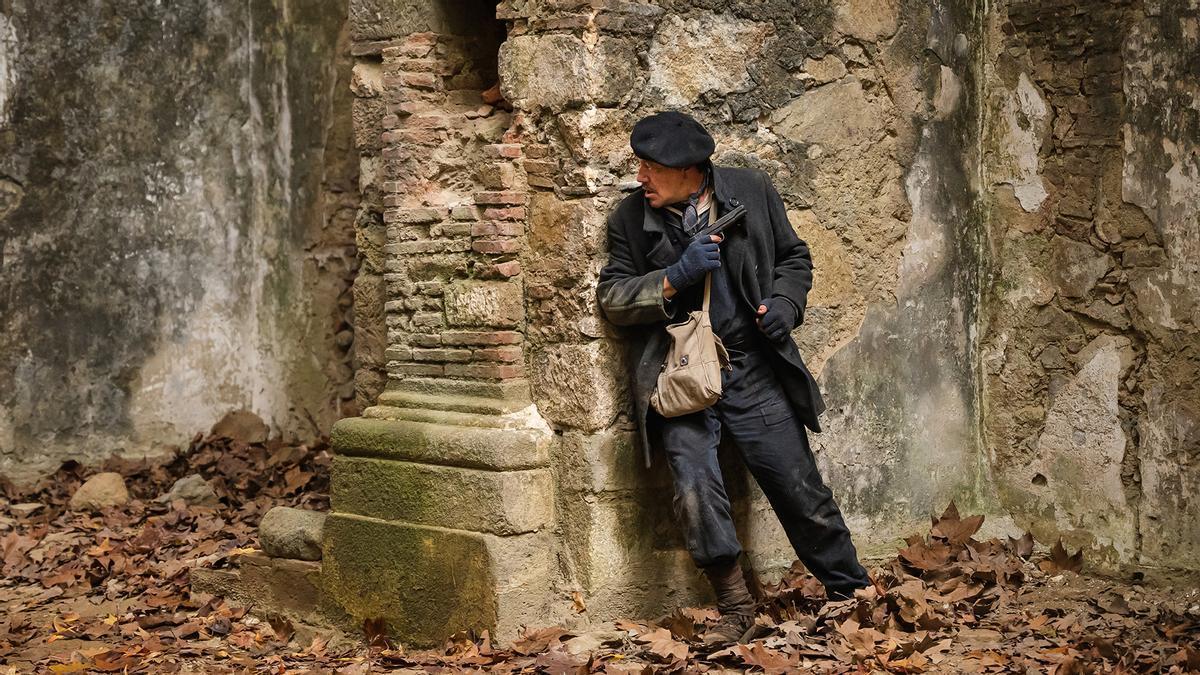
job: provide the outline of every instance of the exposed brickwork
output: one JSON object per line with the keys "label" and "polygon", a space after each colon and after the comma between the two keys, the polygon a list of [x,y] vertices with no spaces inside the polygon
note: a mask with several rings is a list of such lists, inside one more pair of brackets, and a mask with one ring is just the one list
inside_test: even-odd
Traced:
{"label": "exposed brickwork", "polygon": [[[388,113],[380,118],[382,218],[386,231],[388,358],[387,372],[392,379],[421,376],[492,380],[524,377],[521,344],[524,321],[521,265],[516,259],[524,248],[527,186],[521,165],[520,118],[483,102],[481,89],[495,82],[495,74],[472,72],[471,42],[462,38],[425,32],[412,34],[380,47],[382,96]],[[513,293],[501,292],[495,283],[512,284]],[[510,331],[488,331],[497,326],[515,329]]]}

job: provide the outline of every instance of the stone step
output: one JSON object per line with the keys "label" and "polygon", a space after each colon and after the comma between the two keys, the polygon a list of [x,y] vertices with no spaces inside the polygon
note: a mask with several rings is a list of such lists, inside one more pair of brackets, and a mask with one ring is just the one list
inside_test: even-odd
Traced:
{"label": "stone step", "polygon": [[502,415],[519,410],[530,405],[527,401],[504,400],[491,397],[415,391],[390,390],[381,394],[378,407],[415,408],[431,410],[456,411],[486,415]]}
{"label": "stone step", "polygon": [[441,422],[398,419],[346,418],[335,423],[331,435],[331,444],[336,455],[366,457],[470,468],[504,471],[543,467],[548,465],[553,434],[544,424],[537,426],[535,420],[529,422],[530,426],[519,427],[520,417],[507,416],[511,428],[467,426],[452,423],[453,417],[443,412],[447,417]]}
{"label": "stone step", "polygon": [[229,569],[196,568],[191,571],[192,591],[210,593],[251,608],[260,616],[280,615],[296,622],[328,626],[338,626],[339,612],[328,607],[324,597],[320,562],[274,558],[258,551],[235,556]]}
{"label": "stone step", "polygon": [[366,408],[361,415],[365,418],[392,420],[404,420],[465,427],[509,428],[512,424],[500,415],[464,411],[417,407],[404,407],[388,405],[379,405]]}

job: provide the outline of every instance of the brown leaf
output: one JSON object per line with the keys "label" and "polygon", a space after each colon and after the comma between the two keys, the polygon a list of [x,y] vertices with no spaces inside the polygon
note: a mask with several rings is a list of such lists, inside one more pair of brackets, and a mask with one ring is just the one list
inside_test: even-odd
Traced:
{"label": "brown leaf", "polygon": [[1064,571],[1079,573],[1082,569],[1083,559],[1083,553],[1082,549],[1069,556],[1060,538],[1051,550],[1051,557],[1038,563],[1039,569],[1049,574],[1055,574]]}
{"label": "brown leaf", "polygon": [[696,625],[691,615],[677,608],[676,610],[659,621],[658,622],[660,626],[668,629],[673,636],[681,640],[694,640],[697,634],[696,629]]}
{"label": "brown leaf", "polygon": [[662,658],[672,660],[682,660],[688,657],[689,649],[687,645],[674,639],[669,628],[659,628],[638,638],[639,642],[646,643],[648,648],[651,653]]}
{"label": "brown leaf", "polygon": [[287,618],[279,615],[269,615],[268,622],[273,631],[280,641],[288,643],[295,632],[293,625]]}
{"label": "brown leaf", "polygon": [[796,672],[799,662],[798,655],[790,658],[785,654],[777,650],[765,647],[761,642],[755,642],[749,645],[736,645],[732,648],[738,653],[744,665],[762,668],[766,673],[778,674]]}
{"label": "brown leaf", "polygon": [[650,631],[650,629],[647,625],[640,623],[624,619],[616,619],[614,624],[618,629],[629,632],[635,639]]}
{"label": "brown leaf", "polygon": [[1031,533],[1027,532],[1019,539],[1007,538],[1008,547],[1011,552],[1023,559],[1027,559],[1032,555],[1034,546],[1034,540]]}
{"label": "brown leaf", "polygon": [[555,648],[538,655],[534,663],[550,675],[585,675],[590,671],[591,657],[587,655],[574,656],[560,648]]}
{"label": "brown leaf", "polygon": [[137,663],[138,659],[126,655],[118,651],[113,650],[109,650],[102,653],[94,655],[92,659],[91,669],[103,672],[120,672]]}
{"label": "brown leaf", "polygon": [[868,627],[860,627],[859,623],[851,618],[837,625],[837,632],[843,636],[849,646],[861,655],[870,655],[874,653],[875,643],[884,637],[880,632]]}
{"label": "brown leaf", "polygon": [[544,651],[553,644],[559,642],[559,638],[567,634],[565,630],[556,626],[532,630],[526,630],[522,636],[512,643],[513,651],[521,655],[534,655]]}
{"label": "brown leaf", "polygon": [[209,625],[207,630],[214,635],[223,636],[229,634],[232,629],[231,621],[228,617],[218,616]]}
{"label": "brown leaf", "polygon": [[389,648],[388,628],[386,620],[382,618],[369,618],[364,620],[363,626],[363,630],[369,646],[376,648]]}
{"label": "brown leaf", "polygon": [[924,583],[917,579],[911,579],[903,584],[889,590],[887,596],[896,610],[900,619],[909,624],[914,625],[929,612],[929,607],[926,601],[926,592]]}
{"label": "brown leaf", "polygon": [[946,545],[936,542],[928,544],[922,540],[911,541],[909,546],[899,551],[899,557],[916,569],[927,571],[938,569],[947,563],[950,555],[950,549]]}
{"label": "brown leaf", "polygon": [[965,544],[982,526],[984,519],[983,515],[971,516],[961,520],[955,504],[952,500],[941,518],[935,520],[931,532],[932,536],[946,539],[952,546]]}
{"label": "brown leaf", "polygon": [[145,630],[152,630],[166,625],[174,626],[180,624],[183,619],[172,614],[157,614],[142,616],[137,618],[136,623],[139,627]]}

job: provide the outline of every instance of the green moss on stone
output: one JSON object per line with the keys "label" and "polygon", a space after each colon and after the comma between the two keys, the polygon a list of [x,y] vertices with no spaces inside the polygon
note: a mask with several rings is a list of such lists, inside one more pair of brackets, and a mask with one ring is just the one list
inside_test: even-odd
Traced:
{"label": "green moss on stone", "polygon": [[533,531],[547,524],[552,514],[552,485],[548,472],[543,469],[505,472],[489,471],[367,458],[338,456],[334,458],[331,474],[334,511],[377,518],[506,535]]}
{"label": "green moss on stone", "polygon": [[322,575],[326,591],[354,620],[385,619],[393,635],[407,646],[434,646],[458,630],[495,630],[497,611],[491,560],[483,537],[469,533],[378,521],[333,513],[327,523]]}

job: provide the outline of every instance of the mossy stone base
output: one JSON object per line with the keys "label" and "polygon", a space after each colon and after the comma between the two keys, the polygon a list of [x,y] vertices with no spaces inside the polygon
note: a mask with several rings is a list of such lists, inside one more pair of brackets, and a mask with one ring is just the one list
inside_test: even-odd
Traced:
{"label": "mossy stone base", "polygon": [[552,623],[569,613],[570,600],[553,595],[554,549],[548,533],[537,533],[505,537],[379,520],[335,513],[327,521],[322,574],[326,595],[358,624],[367,619],[386,619],[391,635],[407,646],[422,647],[440,644],[458,630],[488,631],[499,645],[515,639],[521,626]]}
{"label": "mossy stone base", "polygon": [[497,622],[497,606],[491,560],[487,546],[482,537],[469,533],[374,520],[333,513],[327,522],[322,572],[326,590],[332,599],[356,620],[385,618],[391,634],[405,644],[428,646],[439,644],[453,632],[465,629],[494,630]]}
{"label": "mossy stone base", "polygon": [[548,525],[553,517],[553,485],[548,469],[534,469],[519,471],[490,471],[368,458],[338,456],[334,458],[331,474],[332,507],[337,512],[412,523],[505,535],[531,532]]}
{"label": "mossy stone base", "polygon": [[524,469],[547,465],[553,435],[548,429],[471,427],[458,424],[465,414],[443,413],[444,423],[398,419],[349,418],[338,421],[333,427],[331,441],[335,453],[342,456],[356,456],[430,463],[485,469],[504,470]]}

